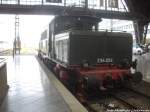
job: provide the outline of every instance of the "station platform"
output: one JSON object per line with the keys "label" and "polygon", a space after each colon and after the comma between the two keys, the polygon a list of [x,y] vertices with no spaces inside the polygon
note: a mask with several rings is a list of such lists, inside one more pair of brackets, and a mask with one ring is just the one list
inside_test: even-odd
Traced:
{"label": "station platform", "polygon": [[87,112],[87,111],[75,98],[57,79],[45,66],[42,62],[37,60],[38,59],[34,56],[28,56],[30,55],[20,56],[18,55],[13,58],[9,56],[7,63],[7,73],[9,89],[5,99],[0,108],[0,112]]}
{"label": "station platform", "polygon": [[143,75],[143,80],[147,82],[150,82],[150,52],[140,55],[134,56],[135,59],[137,59],[137,71],[140,71]]}

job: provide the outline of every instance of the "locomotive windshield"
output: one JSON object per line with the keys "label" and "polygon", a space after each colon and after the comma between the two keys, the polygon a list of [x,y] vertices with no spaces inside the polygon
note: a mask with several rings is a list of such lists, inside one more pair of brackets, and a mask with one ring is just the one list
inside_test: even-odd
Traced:
{"label": "locomotive windshield", "polygon": [[100,18],[87,16],[61,16],[61,17],[59,16],[55,18],[55,34],[68,30],[92,30],[93,26],[95,28],[94,30],[98,29],[97,26],[98,28],[98,24],[101,20]]}

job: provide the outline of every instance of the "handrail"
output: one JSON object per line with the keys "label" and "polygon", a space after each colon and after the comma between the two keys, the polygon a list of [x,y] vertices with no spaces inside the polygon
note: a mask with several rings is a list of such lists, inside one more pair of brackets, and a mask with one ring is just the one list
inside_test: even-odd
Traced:
{"label": "handrail", "polygon": [[[2,56],[6,54],[10,53],[11,49],[7,49],[9,50],[4,50],[0,51],[0,56]],[[0,57],[0,59],[1,59],[1,58]]]}
{"label": "handrail", "polygon": [[[63,33],[68,31],[68,32],[73,30],[74,31],[85,31],[98,32],[102,31],[105,32],[112,32],[123,33],[127,33],[127,31],[118,30],[114,30],[102,29],[95,30],[89,29],[84,30],[80,29],[73,29],[71,28],[67,30],[63,30],[59,32],[58,33],[58,34]],[[57,33],[56,32],[56,34],[57,34]]]}

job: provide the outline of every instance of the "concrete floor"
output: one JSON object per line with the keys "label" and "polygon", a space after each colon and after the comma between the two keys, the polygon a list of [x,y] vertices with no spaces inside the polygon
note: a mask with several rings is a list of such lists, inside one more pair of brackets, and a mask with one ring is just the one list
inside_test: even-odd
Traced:
{"label": "concrete floor", "polygon": [[7,95],[1,107],[0,108],[0,112],[69,112],[71,111],[68,106],[63,99],[60,94],[57,90],[48,79],[43,70],[39,65],[39,64],[34,56],[16,56],[14,59],[9,57],[7,66],[8,70],[8,83],[10,87]]}

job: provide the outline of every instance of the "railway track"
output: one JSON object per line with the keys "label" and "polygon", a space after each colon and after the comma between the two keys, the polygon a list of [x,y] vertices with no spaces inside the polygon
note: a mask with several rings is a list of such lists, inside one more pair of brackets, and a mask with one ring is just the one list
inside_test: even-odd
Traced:
{"label": "railway track", "polygon": [[[101,98],[96,98],[99,100],[94,100],[90,101],[92,100],[89,101],[85,104],[84,105],[89,111],[90,112],[110,112],[108,111],[113,112],[117,112],[112,110],[118,110],[118,111],[120,110],[124,112],[150,112],[150,96],[144,94],[130,88],[124,88],[119,90],[117,88],[116,92],[114,89],[114,91],[109,94],[111,95]],[[136,110],[134,111],[129,111],[131,110]]]}
{"label": "railway track", "polygon": [[149,112],[150,112],[150,97],[149,97],[146,95],[140,93],[134,90],[134,91],[130,89],[126,89],[121,91],[120,91],[117,93],[113,94],[113,98],[114,96],[115,98],[124,102],[132,106],[134,110],[135,109],[141,109],[146,110],[144,109],[148,110],[149,108]]}
{"label": "railway track", "polygon": [[92,101],[89,101],[85,106],[89,111],[90,112],[150,112],[150,99],[147,95],[146,97],[145,95],[138,92],[134,91],[130,89],[125,89],[121,90],[113,92],[108,96],[110,97],[104,97],[104,98]]}

